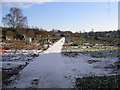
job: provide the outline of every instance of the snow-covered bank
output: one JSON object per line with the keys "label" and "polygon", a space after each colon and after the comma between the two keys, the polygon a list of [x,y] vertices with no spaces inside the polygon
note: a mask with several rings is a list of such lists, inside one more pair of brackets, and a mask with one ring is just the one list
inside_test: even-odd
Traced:
{"label": "snow-covered bank", "polygon": [[[37,51],[35,50],[20,50],[15,53],[10,50],[11,51],[8,51],[5,53],[0,54],[1,56],[1,60],[3,61],[0,61],[0,69],[2,69],[2,73],[3,87],[11,82],[13,82],[15,78],[16,75],[27,65],[32,61],[33,61],[34,58],[40,55],[33,51]],[[18,52],[21,51],[23,52]]]}

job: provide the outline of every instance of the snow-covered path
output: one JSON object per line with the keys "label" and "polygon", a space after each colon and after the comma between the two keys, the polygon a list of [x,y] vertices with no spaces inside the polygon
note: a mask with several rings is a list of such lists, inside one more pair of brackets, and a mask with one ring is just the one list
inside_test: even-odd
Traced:
{"label": "snow-covered path", "polygon": [[64,64],[61,60],[60,62],[60,55],[61,55],[60,53],[63,45],[65,41],[65,38],[62,38],[47,50],[42,53],[44,54],[40,54],[40,56],[36,58],[35,59],[35,60],[23,69],[20,73],[20,75],[16,81],[11,85],[7,87],[9,87],[14,88],[12,87],[21,88],[32,88],[30,87],[35,88],[62,88],[69,87],[70,84],[67,81],[64,75],[63,70]]}
{"label": "snow-covered path", "polygon": [[[14,83],[7,86],[5,87],[8,88],[15,88],[13,87],[20,88],[75,88],[75,86],[76,78],[80,78],[90,76],[103,76],[116,75],[116,73],[112,73],[114,69],[110,68],[109,69],[110,65],[114,65],[115,62],[119,60],[118,59],[117,57],[97,58],[91,57],[90,55],[86,55],[79,53],[78,57],[69,57],[64,55],[60,53],[63,45],[65,41],[65,37],[61,39],[48,49],[39,55],[39,57],[35,58],[33,62],[32,62],[22,70],[17,78]],[[97,61],[92,63],[90,64],[89,62],[91,61]],[[108,67],[107,69],[105,68]],[[70,55],[72,55],[71,53]]]}

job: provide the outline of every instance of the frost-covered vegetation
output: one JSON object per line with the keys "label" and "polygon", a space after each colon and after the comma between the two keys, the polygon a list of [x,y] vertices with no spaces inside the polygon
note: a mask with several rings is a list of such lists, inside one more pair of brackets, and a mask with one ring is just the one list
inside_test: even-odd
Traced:
{"label": "frost-covered vegetation", "polygon": [[17,77],[16,77],[20,71],[32,61],[33,61],[34,58],[40,55],[36,54],[37,53],[3,53],[5,54],[1,54],[2,58],[2,62],[0,62],[2,66],[0,67],[2,70],[2,80],[3,86],[6,85],[7,85],[14,81]]}
{"label": "frost-covered vegetation", "polygon": [[[119,55],[120,49],[118,46],[114,45],[110,45],[110,43],[106,44],[108,43],[104,44],[100,43],[100,41],[96,42],[92,42],[92,44],[89,40],[87,41],[82,41],[78,39],[77,40],[66,42],[63,47],[62,51],[62,55],[65,57],[69,58],[73,58],[71,62],[65,61],[68,63],[72,62],[70,66],[73,68],[74,73],[76,73],[75,75],[71,76],[69,77],[71,77],[75,76],[73,80],[76,84],[75,83],[75,88],[118,88],[120,81],[120,76],[119,78],[120,72],[120,63],[119,58],[120,60],[120,53]],[[89,68],[88,70],[86,69]]]}
{"label": "frost-covered vegetation", "polygon": [[116,76],[96,76],[86,77],[80,78],[76,78],[76,87],[79,88],[90,88],[88,89],[97,88],[119,88],[120,82],[120,76],[118,75],[114,75]]}

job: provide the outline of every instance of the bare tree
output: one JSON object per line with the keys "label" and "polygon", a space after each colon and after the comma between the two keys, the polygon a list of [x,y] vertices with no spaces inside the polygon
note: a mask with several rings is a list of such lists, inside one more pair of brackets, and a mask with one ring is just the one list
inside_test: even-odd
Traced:
{"label": "bare tree", "polygon": [[3,22],[4,26],[6,26],[14,28],[26,28],[27,26],[27,17],[24,17],[22,14],[22,10],[18,8],[14,7],[13,6],[10,10],[9,14],[6,14],[5,18],[4,16],[3,18]]}

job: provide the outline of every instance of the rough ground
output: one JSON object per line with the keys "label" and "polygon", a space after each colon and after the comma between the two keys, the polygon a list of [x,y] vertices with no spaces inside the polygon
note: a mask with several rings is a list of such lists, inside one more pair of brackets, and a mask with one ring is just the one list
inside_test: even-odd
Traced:
{"label": "rough ground", "polygon": [[[47,50],[44,52],[31,63],[20,72],[20,76],[19,76],[18,80],[14,81],[16,82],[11,85],[7,87],[25,88],[45,88],[49,87],[54,88],[59,88],[70,87],[69,82],[66,81],[66,77],[65,79],[63,69],[64,62],[62,62],[60,58],[61,58],[60,55],[61,57],[60,51],[61,53],[62,45],[64,44],[65,38],[63,38],[60,40]],[[67,82],[63,82],[64,81],[65,81]]]}
{"label": "rough ground", "polygon": [[78,57],[72,57],[74,54],[69,54],[71,57],[66,57],[65,55],[61,54],[61,50],[63,45],[65,41],[65,38],[63,38],[61,39],[48,49],[42,53],[36,58],[27,66],[20,72],[15,82],[7,86],[6,88],[15,88],[13,87],[20,88],[74,88],[75,86],[76,78],[79,78],[91,76],[107,76],[114,75],[118,74],[116,72],[112,73],[112,71],[115,69],[108,66],[113,65],[114,65],[114,63],[118,61],[118,59],[117,57],[109,58],[94,58],[89,55],[79,54],[75,54]]}

